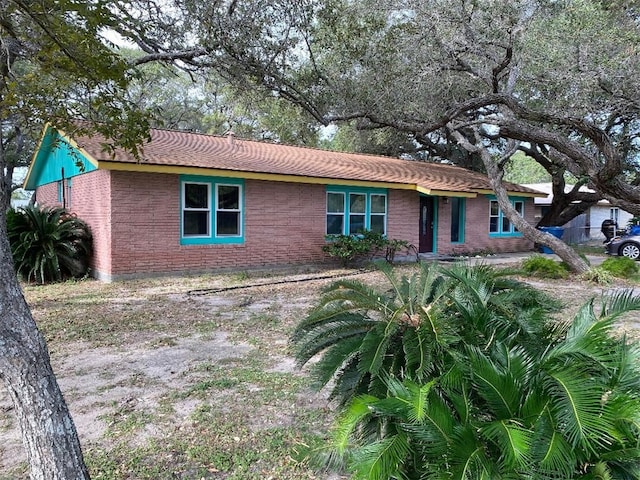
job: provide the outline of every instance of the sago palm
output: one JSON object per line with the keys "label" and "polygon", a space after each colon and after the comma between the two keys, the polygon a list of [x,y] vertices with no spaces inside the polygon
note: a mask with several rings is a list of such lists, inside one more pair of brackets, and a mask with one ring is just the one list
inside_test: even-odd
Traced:
{"label": "sago palm", "polygon": [[[524,348],[508,338],[494,341],[484,349],[466,341],[452,345],[448,357],[453,360],[446,370],[433,371],[431,376],[420,381],[383,376],[386,394],[377,396],[367,395],[356,397],[340,416],[332,443],[337,453],[347,458],[356,478],[375,480],[390,479],[639,479],[640,475],[640,356],[637,345],[612,334],[613,323],[622,313],[640,309],[640,298],[620,292],[603,303],[601,311],[596,315],[592,302],[587,303],[572,321],[555,330],[546,346]],[[374,439],[366,428],[373,420],[385,426]],[[493,335],[490,326],[485,336]]]}
{"label": "sago palm", "polygon": [[446,368],[453,345],[472,339],[479,345],[486,346],[500,338],[507,337],[525,344],[542,342],[548,333],[540,319],[556,305],[546,297],[525,284],[505,277],[503,273],[490,267],[461,265],[445,270],[433,264],[425,263],[412,276],[397,278],[391,266],[379,264],[391,287],[382,292],[357,281],[342,280],[333,284],[326,290],[319,303],[297,327],[291,338],[297,360],[302,366],[318,355],[320,357],[311,370],[319,388],[334,380],[332,395],[341,405],[360,393],[379,394],[387,389],[379,380],[383,373],[420,380]]}
{"label": "sago palm", "polygon": [[26,280],[41,283],[86,275],[92,244],[92,238],[88,225],[61,207],[41,208],[34,206],[28,206],[16,211],[9,211],[7,217],[7,229],[16,271]]}

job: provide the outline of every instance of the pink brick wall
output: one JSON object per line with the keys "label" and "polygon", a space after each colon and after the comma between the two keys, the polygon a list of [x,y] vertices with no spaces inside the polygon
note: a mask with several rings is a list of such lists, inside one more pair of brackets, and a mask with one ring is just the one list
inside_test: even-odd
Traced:
{"label": "pink brick wall", "polygon": [[58,188],[56,183],[51,183],[38,187],[36,191],[36,202],[41,205],[52,206],[62,206],[58,199]]}
{"label": "pink brick wall", "polygon": [[406,240],[411,244],[417,246],[419,242],[419,215],[420,211],[419,196],[415,191],[405,190],[388,190],[388,209],[387,232],[387,237],[393,239]]}
{"label": "pink brick wall", "polygon": [[[110,171],[99,170],[91,172],[72,178],[71,183],[70,210],[90,226],[93,237],[93,245],[94,251],[91,266],[93,273],[99,275],[103,272],[111,272],[111,230]],[[51,206],[62,206],[58,199],[58,186],[55,182],[38,187],[36,194],[37,202],[42,205]]]}
{"label": "pink brick wall", "polygon": [[327,260],[321,248],[324,243],[325,215],[325,186],[255,181],[245,181],[245,244],[180,245],[179,177],[172,175],[113,172],[112,200],[114,205],[112,217],[113,241],[113,260],[111,276],[132,275],[137,273],[184,272],[229,268],[243,268],[317,262]]}
{"label": "pink brick wall", "polygon": [[[96,171],[72,178],[72,210],[90,225],[94,234],[95,255],[92,266],[94,275],[107,280],[119,277],[168,272],[193,272],[220,269],[240,269],[291,264],[318,263],[328,259],[321,249],[324,244],[325,227],[326,189],[324,185],[301,184],[247,180],[244,187],[245,207],[244,229],[245,244],[180,245],[179,179],[178,175]],[[466,200],[464,244],[450,244],[450,203],[438,202],[437,254],[474,252],[484,250],[495,252],[526,251],[532,248],[532,243],[522,238],[490,238],[488,234],[489,216],[489,201],[485,196]],[[388,237],[406,240],[414,245],[418,245],[419,194],[408,190],[388,190]],[[38,202],[48,205],[58,205],[56,183],[38,187]],[[533,200],[527,200],[525,206],[526,218],[533,223]]]}
{"label": "pink brick wall", "polygon": [[[506,252],[528,251],[533,249],[533,243],[523,237],[489,237],[489,199],[482,194],[477,197],[466,199],[465,225],[464,232],[464,243],[451,244],[450,240],[451,236],[450,230],[451,226],[451,202],[445,203],[439,200],[438,207],[437,254],[454,254],[471,253],[480,251],[497,253]],[[533,199],[525,199],[524,211],[526,220],[531,224],[535,224]]]}

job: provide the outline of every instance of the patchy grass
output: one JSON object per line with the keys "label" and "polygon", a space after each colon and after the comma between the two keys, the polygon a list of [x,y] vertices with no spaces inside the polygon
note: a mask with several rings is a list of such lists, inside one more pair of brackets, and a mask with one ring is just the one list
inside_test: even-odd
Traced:
{"label": "patchy grass", "polygon": [[[52,353],[52,362],[77,424],[92,479],[197,479],[208,478],[243,479],[336,479],[340,476],[315,473],[304,461],[306,451],[324,442],[332,415],[323,395],[309,390],[307,377],[292,366],[287,343],[289,333],[317,297],[321,286],[332,280],[299,284],[244,288],[217,293],[190,295],[195,291],[268,282],[269,278],[241,273],[228,275],[140,280],[105,284],[89,280],[43,286],[25,286],[25,294]],[[0,466],[0,474],[16,478],[28,478],[23,464]]]}
{"label": "patchy grass", "polygon": [[[337,480],[340,475],[314,472],[305,461],[305,454],[323,443],[334,415],[323,394],[310,391],[308,376],[296,369],[288,351],[287,337],[319,296],[321,288],[336,279],[252,287],[225,291],[207,290],[284,280],[283,276],[268,277],[240,272],[236,274],[178,278],[162,278],[105,284],[88,280],[41,286],[25,285],[25,295],[48,342],[54,368],[70,406],[93,479],[220,479]],[[0,479],[25,479],[29,476],[22,457],[7,452],[21,452],[20,440],[10,413],[0,425]],[[530,279],[532,283],[573,306],[604,291],[602,287],[578,281]],[[358,275],[357,279],[379,285],[382,277],[373,271]],[[415,265],[399,265],[400,274],[411,274]],[[638,330],[635,318],[623,327],[634,332]],[[0,413],[9,400],[0,393]]]}

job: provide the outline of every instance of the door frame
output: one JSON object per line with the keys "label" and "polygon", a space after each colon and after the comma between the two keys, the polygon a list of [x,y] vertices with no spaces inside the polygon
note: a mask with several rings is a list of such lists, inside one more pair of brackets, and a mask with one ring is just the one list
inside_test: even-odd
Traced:
{"label": "door frame", "polygon": [[[436,252],[437,240],[437,220],[438,202],[436,196],[419,195],[419,202],[418,229],[418,253],[432,253]],[[423,219],[423,214],[425,207],[427,208],[426,213],[429,218]],[[429,213],[429,203],[431,207]]]}

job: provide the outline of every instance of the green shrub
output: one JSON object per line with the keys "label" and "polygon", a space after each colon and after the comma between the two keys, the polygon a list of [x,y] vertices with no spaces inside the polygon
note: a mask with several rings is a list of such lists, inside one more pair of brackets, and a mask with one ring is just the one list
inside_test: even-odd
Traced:
{"label": "green shrub", "polygon": [[627,257],[622,256],[620,257],[610,257],[604,260],[600,266],[601,269],[606,271],[615,277],[627,279],[636,276],[640,272],[640,268],[637,262]]}
{"label": "green shrub", "polygon": [[349,235],[332,235],[327,237],[328,243],[322,247],[322,250],[330,256],[338,258],[345,267],[356,259],[368,254],[371,246],[360,237]]}
{"label": "green shrub", "polygon": [[298,327],[292,336],[299,362],[305,363],[318,354],[313,371],[320,386],[333,383],[333,395],[342,402],[327,457],[328,461],[341,462],[358,478],[371,480],[445,478],[472,479],[640,479],[640,423],[640,348],[612,330],[623,313],[640,310],[640,299],[629,292],[617,292],[596,309],[593,301],[586,303],[570,320],[558,322],[544,294],[528,285],[504,278],[489,267],[455,267],[447,271],[424,265],[417,275],[398,279],[385,267],[392,288],[384,292],[356,281],[341,281],[329,289],[318,305]]}
{"label": "green shrub", "polygon": [[16,272],[25,280],[40,283],[63,280],[86,275],[92,248],[92,238],[88,225],[61,207],[43,208],[28,206],[15,211],[11,210],[7,213],[7,230]]}
{"label": "green shrub", "polygon": [[370,231],[366,231],[357,235],[328,235],[325,239],[329,242],[322,248],[324,252],[333,257],[340,259],[343,265],[346,266],[355,261],[365,258],[372,258],[384,250],[386,259],[390,264],[394,260],[396,252],[403,248],[408,249],[410,246],[407,241],[394,239],[388,239],[383,235],[379,233]]}
{"label": "green shrub", "polygon": [[596,283],[602,285],[610,285],[614,283],[615,277],[609,272],[605,270],[600,267],[591,268],[585,272],[580,275],[581,279],[589,282]]}
{"label": "green shrub", "polygon": [[522,270],[526,273],[530,275],[542,278],[546,278],[559,279],[568,277],[569,273],[569,269],[567,265],[561,262],[558,262],[550,258],[545,257],[541,255],[532,255],[532,256],[524,260],[522,264]]}

